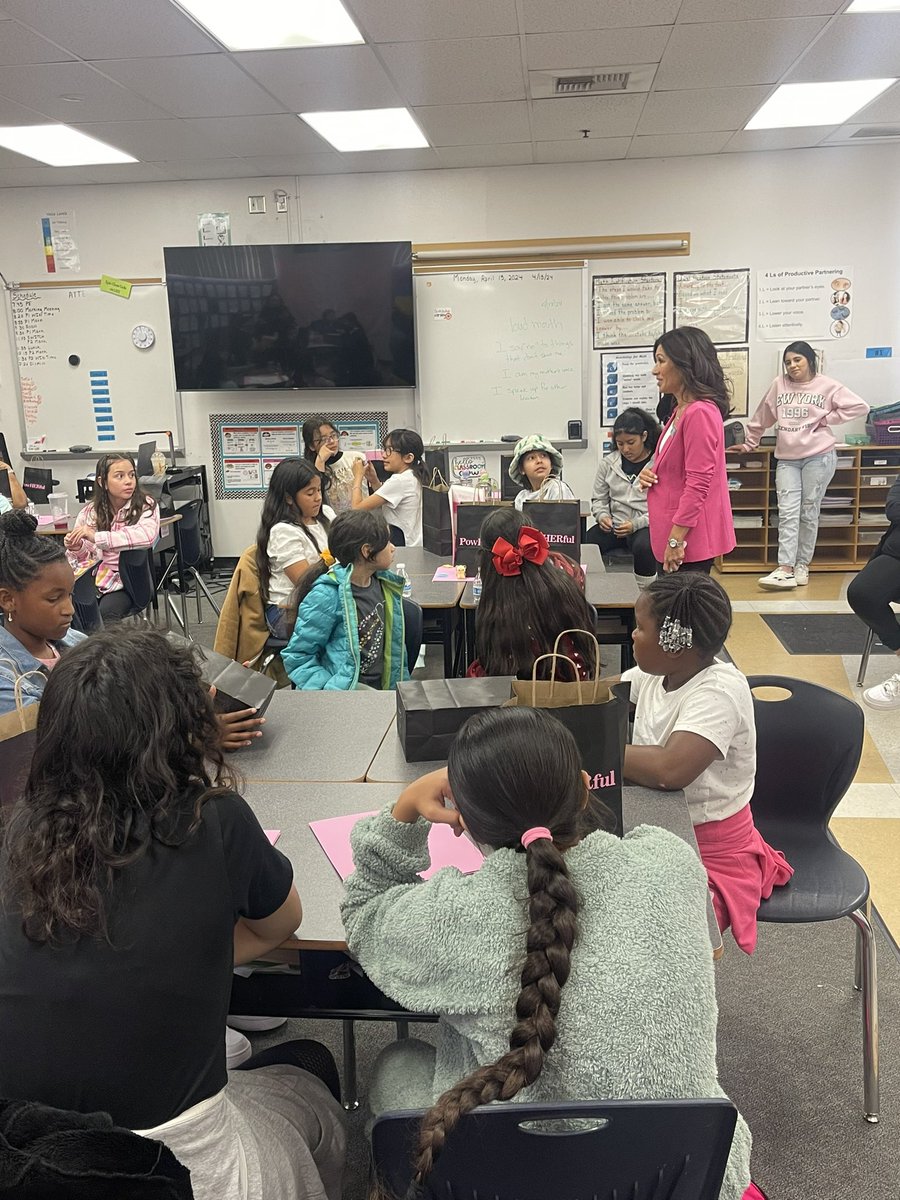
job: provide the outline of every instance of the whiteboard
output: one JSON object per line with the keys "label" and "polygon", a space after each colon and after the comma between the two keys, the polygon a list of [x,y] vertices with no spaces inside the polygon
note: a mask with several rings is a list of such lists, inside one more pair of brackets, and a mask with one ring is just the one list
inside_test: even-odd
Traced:
{"label": "whiteboard", "polygon": [[[136,447],[138,430],[162,428],[179,431],[174,385],[173,360],[165,287],[161,284],[135,285],[128,300],[89,286],[12,288],[10,295],[19,379],[19,394],[26,438],[45,434],[44,450],[66,450],[74,444],[90,445],[100,454],[104,449]],[[156,334],[156,342],[148,351],[135,348],[130,333],[137,324],[148,324]],[[69,364],[70,356],[78,356],[78,365]]]}
{"label": "whiteboard", "polygon": [[566,440],[568,420],[585,420],[585,329],[587,309],[585,271],[581,267],[423,274],[415,278],[418,369],[418,400],[420,429],[424,440],[497,442],[503,434],[540,432],[552,440]]}

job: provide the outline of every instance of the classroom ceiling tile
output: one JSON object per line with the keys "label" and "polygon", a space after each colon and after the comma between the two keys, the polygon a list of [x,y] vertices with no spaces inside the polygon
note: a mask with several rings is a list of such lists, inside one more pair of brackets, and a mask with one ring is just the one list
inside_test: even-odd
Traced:
{"label": "classroom ceiling tile", "polygon": [[403,171],[425,169],[436,169],[439,165],[435,152],[429,148],[417,149],[349,152],[340,155],[341,159],[351,171]]}
{"label": "classroom ceiling tile", "polygon": [[0,33],[0,65],[72,61],[75,56],[25,27],[17,21],[10,20],[3,23]]}
{"label": "classroom ceiling tile", "polygon": [[888,14],[870,14],[860,13],[841,17],[833,23],[786,78],[785,82],[816,82],[837,79],[851,79],[897,77],[900,73],[900,13]]}
{"label": "classroom ceiling tile", "polygon": [[369,41],[373,43],[434,40],[514,34],[518,31],[515,0],[453,0],[449,3],[425,3],[421,0],[346,0],[346,6]]}
{"label": "classroom ceiling tile", "polygon": [[[752,18],[756,20],[821,15],[831,16],[844,6],[847,0],[752,0]],[[677,17],[678,24],[699,22],[739,20],[751,17],[749,0],[683,0]]]}
{"label": "classroom ceiling tile", "polygon": [[858,124],[890,122],[900,122],[900,82],[890,88],[869,105],[853,115],[853,121]]}
{"label": "classroom ceiling tile", "polygon": [[250,159],[232,157],[228,158],[169,160],[154,164],[170,174],[171,178],[179,180],[249,178],[257,176],[257,168]]}
{"label": "classroom ceiling tile", "polygon": [[321,111],[402,106],[404,102],[370,46],[348,46],[242,52],[234,56],[234,61],[279,100],[288,112]]}
{"label": "classroom ceiling tile", "polygon": [[521,0],[524,30],[528,33],[587,30],[602,28],[635,27],[672,24],[677,17],[682,0],[604,0],[603,4],[595,0],[554,0],[553,4],[545,0]]}
{"label": "classroom ceiling tile", "polygon": [[142,0],[138,3],[125,3],[121,0],[5,0],[5,9],[31,28],[70,50],[80,58],[87,60],[212,52],[222,48],[182,11],[168,0]]}
{"label": "classroom ceiling tile", "polygon": [[527,103],[522,101],[481,103],[439,106],[424,106],[413,109],[413,115],[433,147],[493,143],[499,144],[531,141]]}
{"label": "classroom ceiling tile", "polygon": [[730,138],[728,131],[663,135],[642,136],[633,138],[627,155],[628,159],[639,158],[664,158],[676,156],[709,155],[719,152]]}
{"label": "classroom ceiling tile", "polygon": [[535,163],[555,163],[608,160],[625,158],[631,141],[627,136],[618,138],[594,138],[563,141],[535,142]]}
{"label": "classroom ceiling tile", "polygon": [[102,63],[102,71],[175,116],[190,117],[245,115],[278,112],[280,104],[224,54],[108,60]]}
{"label": "classroom ceiling tile", "polygon": [[378,49],[386,67],[408,104],[414,106],[525,99],[525,88],[518,37],[491,37],[423,42],[384,43]]}
{"label": "classroom ceiling tile", "polygon": [[288,177],[318,174],[341,173],[350,169],[342,162],[342,156],[335,152],[324,152],[318,153],[308,153],[292,155],[285,154],[279,155],[244,156],[243,161],[251,164],[259,177]]}
{"label": "classroom ceiling tile", "polygon": [[173,178],[165,169],[164,165],[144,162],[129,164],[92,165],[85,169],[91,174],[91,181],[95,183],[122,183],[155,182],[163,181]]}
{"label": "classroom ceiling tile", "polygon": [[312,129],[295,114],[275,114],[266,116],[243,116],[196,119],[186,122],[192,130],[207,136],[215,154],[219,145],[223,146],[225,153],[243,157],[298,154],[326,150],[326,144]]}
{"label": "classroom ceiling tile", "polygon": [[618,137],[633,134],[647,97],[642,93],[616,96],[572,97],[534,101],[532,107],[534,137],[535,141],[568,140],[573,141],[579,138],[583,129],[588,129],[593,137]]}
{"label": "classroom ceiling tile", "polygon": [[724,148],[724,152],[743,152],[805,148],[814,146],[836,127],[831,125],[811,127],[785,128],[764,130],[740,130],[734,133]]}
{"label": "classroom ceiling tile", "polygon": [[828,146],[836,144],[851,145],[883,144],[882,138],[896,143],[900,142],[898,135],[898,122],[879,124],[868,122],[862,125],[855,123],[848,123],[832,128],[832,131],[822,144]]}
{"label": "classroom ceiling tile", "polygon": [[762,86],[661,92],[649,94],[637,127],[638,134],[665,134],[740,129],[772,91],[770,86]]}
{"label": "classroom ceiling tile", "polygon": [[94,182],[87,167],[34,167],[0,169],[0,188],[16,187],[89,184]]}
{"label": "classroom ceiling tile", "polygon": [[531,164],[534,160],[531,142],[519,142],[507,144],[443,146],[434,148],[439,166],[446,168],[457,168],[520,165]]}
{"label": "classroom ceiling tile", "polygon": [[777,82],[828,20],[824,16],[778,20],[757,20],[678,25],[674,28],[656,77],[655,85],[658,90],[674,90],[704,87],[728,87]]}
{"label": "classroom ceiling tile", "polygon": [[658,25],[640,29],[589,30],[579,32],[527,35],[526,40],[526,53],[528,68],[534,70],[545,70],[623,66],[660,62],[671,32],[671,26]]}
{"label": "classroom ceiling tile", "polygon": [[[38,111],[45,117],[68,123],[110,120],[134,120],[166,117],[167,112],[106,77],[86,64],[77,62],[28,65],[0,66],[0,94]],[[77,102],[68,101],[65,97],[80,97]]]}
{"label": "classroom ceiling tile", "polygon": [[168,159],[185,159],[191,157],[225,156],[232,152],[212,130],[195,128],[196,122],[174,118],[160,120],[94,122],[73,124],[74,128],[128,153],[142,161],[162,161]]}
{"label": "classroom ceiling tile", "polygon": [[47,116],[34,109],[24,107],[5,97],[0,95],[0,125],[26,125],[47,123]]}

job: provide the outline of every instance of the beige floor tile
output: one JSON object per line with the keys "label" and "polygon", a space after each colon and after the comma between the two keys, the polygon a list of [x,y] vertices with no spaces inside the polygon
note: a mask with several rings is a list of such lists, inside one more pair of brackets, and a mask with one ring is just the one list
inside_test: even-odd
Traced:
{"label": "beige floor tile", "polygon": [[900,818],[900,790],[896,784],[875,784],[854,782],[839,805],[833,819],[892,818]]}
{"label": "beige floor tile", "polygon": [[[796,590],[802,593],[802,599],[823,600],[843,598],[848,584],[856,573],[830,572],[812,572],[808,585]],[[767,572],[759,570],[751,574],[715,573],[714,577],[719,581],[733,600],[756,600],[771,594],[760,588],[757,581]]]}
{"label": "beige floor tile", "polygon": [[887,818],[835,818],[830,825],[840,845],[862,865],[870,880],[872,899],[895,938],[900,940],[900,882],[897,871],[897,863],[900,858],[900,820]]}

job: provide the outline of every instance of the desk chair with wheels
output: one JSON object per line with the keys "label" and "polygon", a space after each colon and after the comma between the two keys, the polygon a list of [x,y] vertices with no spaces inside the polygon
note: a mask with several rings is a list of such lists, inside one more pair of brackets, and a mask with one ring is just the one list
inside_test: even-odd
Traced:
{"label": "desk chair with wheels", "polygon": [[[203,548],[200,529],[200,514],[203,504],[202,498],[196,498],[177,508],[177,512],[182,519],[174,525],[174,534],[180,555],[170,561],[160,581],[158,590],[164,590],[175,569],[180,569],[194,580],[198,623],[202,622],[201,590],[218,617],[221,610],[196,568],[203,558]],[[180,616],[170,596],[166,593],[166,601],[180,621]],[[186,590],[188,580],[182,577],[179,581],[179,590]]]}
{"label": "desk chair with wheels", "polygon": [[[547,1103],[497,1103],[479,1107],[463,1116],[449,1137],[424,1185],[424,1197],[445,1200],[511,1200],[538,1195],[561,1200],[623,1198],[646,1200],[715,1200],[721,1189],[737,1117],[736,1108],[725,1098],[695,1100],[639,1101],[582,1101]],[[385,1113],[376,1120],[371,1134],[375,1174],[395,1197],[407,1195],[422,1110]]]}
{"label": "desk chair with wheels", "polygon": [[809,923],[849,917],[857,927],[856,987],[862,992],[864,1090],[864,1116],[869,1123],[879,1122],[877,964],[874,932],[868,916],[869,882],[864,869],[838,845],[828,826],[831,816],[851,783],[861,757],[865,722],[861,708],[846,697],[813,683],[776,676],[750,676],[750,689],[773,688],[787,690],[788,698],[768,700],[753,695],[757,737],[757,773],[751,807],[756,826],[766,841],[783,852],[794,869],[793,878],[759,906],[758,920],[779,923]]}
{"label": "desk chair with wheels", "polygon": [[149,547],[122,550],[119,556],[119,573],[125,590],[130,598],[132,607],[124,616],[128,617],[142,615],[149,606],[156,608],[156,591],[151,562],[152,551]]}

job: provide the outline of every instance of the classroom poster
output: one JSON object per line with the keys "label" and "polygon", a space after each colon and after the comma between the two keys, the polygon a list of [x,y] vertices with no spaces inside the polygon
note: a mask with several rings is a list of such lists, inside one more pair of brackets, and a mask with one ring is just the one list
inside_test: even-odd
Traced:
{"label": "classroom poster", "polygon": [[726,378],[731,384],[731,402],[732,408],[731,417],[747,417],[749,398],[749,347],[728,348],[717,347],[718,358]]}
{"label": "classroom poster", "polygon": [[246,427],[225,426],[221,431],[221,442],[223,454],[230,457],[239,456],[260,456],[260,432],[258,426]]}
{"label": "classroom poster", "polygon": [[635,407],[655,415],[659,397],[659,391],[651,370],[653,363],[652,351],[648,349],[642,351],[601,354],[601,427],[610,427],[625,408]]}
{"label": "classroom poster", "polygon": [[745,343],[749,341],[749,309],[750,269],[746,268],[695,272],[675,272],[673,288],[674,326],[696,326],[705,331],[714,343]]}
{"label": "classroom poster", "polygon": [[222,246],[231,245],[231,218],[229,213],[223,212],[207,212],[198,215],[198,242],[200,246]]}
{"label": "classroom poster", "polygon": [[758,339],[787,342],[799,339],[841,339],[849,334],[852,323],[852,308],[855,291],[853,283],[854,273],[850,266],[839,267],[792,269],[759,270],[757,280],[756,328]]}
{"label": "classroom poster", "polygon": [[337,427],[340,437],[341,451],[356,451],[364,453],[371,450],[379,450],[383,441],[379,433],[379,425],[377,421],[340,421]]}
{"label": "classroom poster", "polygon": [[282,458],[296,456],[300,453],[300,440],[299,429],[295,424],[291,426],[264,426],[260,428],[260,434],[261,452],[264,457],[278,457]]}
{"label": "classroom poster", "polygon": [[664,271],[638,274],[597,275],[592,279],[593,346],[595,350],[615,348],[634,348],[652,345],[666,329],[666,276]]}
{"label": "classroom poster", "polygon": [[62,270],[76,272],[80,271],[80,255],[74,232],[74,213],[70,210],[57,210],[41,216],[41,234],[43,246],[45,269],[48,275]]}
{"label": "classroom poster", "polygon": [[262,487],[262,475],[260,459],[238,459],[224,458],[222,467],[224,487],[228,490],[239,490]]}

